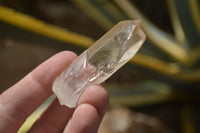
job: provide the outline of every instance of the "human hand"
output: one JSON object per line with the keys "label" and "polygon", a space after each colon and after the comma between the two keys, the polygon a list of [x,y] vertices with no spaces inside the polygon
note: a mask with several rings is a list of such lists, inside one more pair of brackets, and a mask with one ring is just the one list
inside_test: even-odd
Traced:
{"label": "human hand", "polygon": [[[57,54],[46,61],[40,65],[20,81],[9,89],[0,95],[0,132],[5,133],[10,133],[17,132],[20,127],[24,122],[28,116],[48,98],[52,93],[51,89],[53,81],[59,73],[68,66],[71,62],[76,56],[73,52],[65,51]],[[77,108],[71,109],[65,106],[60,105],[56,98],[51,105],[47,109],[34,124],[28,132],[47,133],[55,133],[59,132],[74,133],[93,133],[97,132],[98,128],[106,110],[108,105],[109,101],[108,95],[106,91],[102,86],[96,85],[97,86],[92,86],[85,90],[85,92],[81,96],[79,100]]]}

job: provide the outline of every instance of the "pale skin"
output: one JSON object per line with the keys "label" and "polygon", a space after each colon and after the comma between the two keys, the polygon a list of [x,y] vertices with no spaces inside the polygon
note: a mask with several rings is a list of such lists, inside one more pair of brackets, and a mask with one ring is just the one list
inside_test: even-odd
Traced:
{"label": "pale skin", "polygon": [[[20,81],[4,92],[0,96],[0,132],[11,133],[17,132],[20,127],[29,115],[47,99],[52,93],[52,85],[53,81],[59,74],[63,70],[77,57],[73,52],[68,51],[64,51],[57,54],[52,57],[40,65],[31,72]],[[103,87],[99,85],[95,85],[88,88],[81,96],[79,100],[78,105],[75,109],[71,109],[65,106],[60,105],[57,99],[55,99],[45,112],[44,112],[28,132],[32,133],[58,133],[62,132],[67,133],[96,133],[104,115],[109,103],[109,99],[108,95],[106,91]]]}

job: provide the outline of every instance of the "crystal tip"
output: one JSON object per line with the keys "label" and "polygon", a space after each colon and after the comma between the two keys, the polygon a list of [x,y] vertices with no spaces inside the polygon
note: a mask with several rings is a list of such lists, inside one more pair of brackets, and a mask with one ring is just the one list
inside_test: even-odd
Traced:
{"label": "crystal tip", "polygon": [[140,19],[136,20],[133,21],[139,28],[141,24],[141,20]]}

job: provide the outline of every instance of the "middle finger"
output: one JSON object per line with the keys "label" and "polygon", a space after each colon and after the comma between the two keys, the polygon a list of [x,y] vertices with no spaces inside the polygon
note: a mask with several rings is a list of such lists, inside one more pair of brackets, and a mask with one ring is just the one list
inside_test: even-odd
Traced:
{"label": "middle finger", "polygon": [[58,99],[56,98],[53,102],[41,116],[34,124],[30,130],[28,131],[32,133],[37,132],[37,133],[44,132],[49,132],[47,133],[56,132],[61,132],[63,131],[66,124],[69,120],[74,110],[74,109],[69,108],[65,106],[61,106],[59,103]]}

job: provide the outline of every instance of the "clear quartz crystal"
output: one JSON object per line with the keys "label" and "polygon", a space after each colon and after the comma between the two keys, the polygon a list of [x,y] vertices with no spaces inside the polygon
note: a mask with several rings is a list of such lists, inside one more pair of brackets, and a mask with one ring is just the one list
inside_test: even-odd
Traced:
{"label": "clear quartz crystal", "polygon": [[71,65],[62,72],[55,80],[53,84],[53,91],[57,96],[61,105],[65,105],[71,108],[75,107],[77,103],[80,96],[85,89],[92,85],[101,83],[107,79],[116,71],[131,59],[136,53],[139,49],[143,43],[145,41],[146,37],[144,33],[140,28],[140,21],[138,20],[133,21],[129,20],[119,22],[116,26],[115,26],[103,36],[71,63]]}

